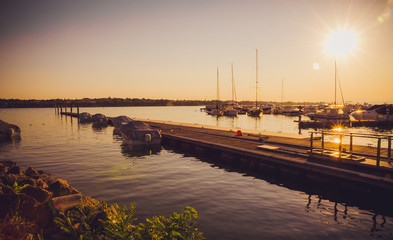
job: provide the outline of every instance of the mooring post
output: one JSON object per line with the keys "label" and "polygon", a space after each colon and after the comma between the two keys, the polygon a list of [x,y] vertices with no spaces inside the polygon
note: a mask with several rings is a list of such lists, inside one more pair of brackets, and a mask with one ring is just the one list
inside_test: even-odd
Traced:
{"label": "mooring post", "polygon": [[322,131],[321,136],[321,153],[323,153],[324,149],[324,135],[325,135],[324,131]]}
{"label": "mooring post", "polygon": [[70,109],[70,114],[71,112],[70,116],[72,117],[72,110],[73,108],[71,104]]}
{"label": "mooring post", "polygon": [[79,120],[79,104],[77,104],[77,117]]}
{"label": "mooring post", "polygon": [[63,113],[63,109],[61,104],[60,106],[61,114]]}
{"label": "mooring post", "polygon": [[353,136],[351,132],[350,134],[350,156],[352,159],[353,149]]}
{"label": "mooring post", "polygon": [[311,132],[310,141],[310,153],[314,152],[313,151],[313,132]]}
{"label": "mooring post", "polygon": [[67,106],[64,107],[64,112],[67,113]]}
{"label": "mooring post", "polygon": [[377,160],[376,165],[379,166],[380,166],[380,157],[381,143],[381,138],[378,138],[377,153]]}
{"label": "mooring post", "polygon": [[391,164],[391,136],[388,136],[388,163]]}
{"label": "mooring post", "polygon": [[342,147],[342,139],[343,135],[341,133],[340,135],[339,142],[340,140],[339,145],[339,159],[341,159]]}

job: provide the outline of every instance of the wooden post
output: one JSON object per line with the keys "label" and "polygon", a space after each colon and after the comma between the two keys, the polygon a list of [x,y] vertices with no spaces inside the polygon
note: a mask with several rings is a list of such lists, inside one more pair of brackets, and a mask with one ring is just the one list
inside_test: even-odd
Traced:
{"label": "wooden post", "polygon": [[391,164],[391,136],[388,136],[388,163]]}
{"label": "wooden post", "polygon": [[322,131],[321,145],[321,153],[323,153],[324,149],[324,134],[325,136],[324,131]]}
{"label": "wooden post", "polygon": [[67,106],[64,107],[64,112],[67,113]]}
{"label": "wooden post", "polygon": [[79,104],[77,104],[77,117],[79,120]]}
{"label": "wooden post", "polygon": [[340,134],[339,142],[340,140],[339,145],[339,159],[341,159],[342,147],[342,134]]}
{"label": "wooden post", "polygon": [[376,165],[379,166],[380,166],[380,157],[381,143],[381,138],[378,138],[377,153],[377,160]]}
{"label": "wooden post", "polygon": [[310,153],[314,152],[313,151],[313,132],[311,132],[310,143]]}
{"label": "wooden post", "polygon": [[72,116],[72,104],[70,107],[70,114],[71,112],[70,116]]}
{"label": "wooden post", "polygon": [[350,134],[350,156],[352,159],[353,149],[353,137],[351,132]]}
{"label": "wooden post", "polygon": [[60,104],[61,113],[62,115],[63,111],[62,104],[61,106]]}

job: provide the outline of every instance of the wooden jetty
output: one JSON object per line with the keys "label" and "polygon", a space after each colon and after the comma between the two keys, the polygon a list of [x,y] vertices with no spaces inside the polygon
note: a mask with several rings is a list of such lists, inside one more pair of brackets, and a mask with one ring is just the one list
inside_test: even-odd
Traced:
{"label": "wooden jetty", "polygon": [[[366,193],[393,200],[393,170],[391,160],[391,137],[381,136],[376,136],[377,146],[365,146],[353,145],[352,141],[348,144],[328,142],[324,141],[324,136],[316,136],[322,132],[314,132],[307,136],[303,135],[219,127],[142,119],[135,119],[143,121],[151,126],[160,130],[163,138],[163,144],[174,149],[180,149],[184,152],[212,159],[218,163],[239,167],[245,171],[266,175],[273,175],[302,181],[346,192]],[[381,141],[388,141],[388,147],[382,148]],[[63,112],[62,114],[73,116],[75,115]]]}
{"label": "wooden jetty", "polygon": [[[393,198],[393,169],[390,163],[391,149],[381,148],[365,146],[352,146],[352,153],[350,158],[346,156],[349,149],[349,144],[338,145],[334,143],[321,142],[322,138],[313,136],[305,136],[294,134],[263,132],[248,130],[242,130],[240,135],[238,129],[207,126],[195,124],[189,124],[138,119],[147,122],[150,126],[160,129],[162,134],[164,143],[174,148],[181,148],[186,152],[201,156],[214,158],[219,162],[237,166],[247,171],[256,172],[263,174],[275,174],[288,177],[329,185],[334,188],[341,188],[367,192],[388,192]],[[338,154],[338,147],[341,147],[341,154]],[[323,152],[319,151],[323,146]],[[379,153],[379,161],[377,157]]]}

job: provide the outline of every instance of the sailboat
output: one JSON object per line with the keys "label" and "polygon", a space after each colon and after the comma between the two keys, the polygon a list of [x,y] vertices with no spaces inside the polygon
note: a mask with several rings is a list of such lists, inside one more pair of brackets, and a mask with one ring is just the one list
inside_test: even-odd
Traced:
{"label": "sailboat", "polygon": [[227,116],[232,116],[234,117],[238,115],[238,111],[239,110],[235,109],[236,104],[235,103],[236,94],[235,91],[235,87],[233,73],[233,64],[231,65],[232,71],[232,102],[228,105],[226,107],[224,111],[224,115]]}
{"label": "sailboat", "polygon": [[[335,63],[335,95],[334,104],[330,105],[319,111],[314,112],[316,113],[310,113],[305,115],[308,117],[312,120],[318,120],[334,122],[348,121],[349,119],[349,115],[348,113],[344,111],[344,105],[339,105],[337,103],[337,69],[336,60]],[[341,91],[342,98],[343,98],[342,92]],[[344,99],[341,100],[343,100],[343,104],[344,104]],[[341,86],[340,84],[340,88],[341,90]]]}
{"label": "sailboat", "polygon": [[222,116],[223,114],[223,113],[219,107],[219,71],[217,66],[217,93],[216,108],[211,111],[210,115],[217,116]]}
{"label": "sailboat", "polygon": [[255,107],[251,108],[248,112],[247,114],[250,116],[255,117],[259,117],[263,112],[258,106],[258,49],[256,49],[256,96]]}

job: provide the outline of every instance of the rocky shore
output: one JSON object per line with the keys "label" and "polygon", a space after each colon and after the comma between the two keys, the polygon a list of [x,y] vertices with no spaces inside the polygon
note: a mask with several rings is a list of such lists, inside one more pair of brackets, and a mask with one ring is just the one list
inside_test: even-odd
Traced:
{"label": "rocky shore", "polygon": [[41,235],[45,235],[50,232],[57,231],[53,219],[59,211],[63,211],[81,204],[85,204],[96,201],[90,198],[82,196],[80,192],[68,184],[65,180],[53,178],[42,171],[34,169],[30,167],[25,170],[21,169],[16,162],[9,161],[2,161],[0,164],[0,239],[26,239],[26,236],[31,236],[33,240],[37,234]]}

